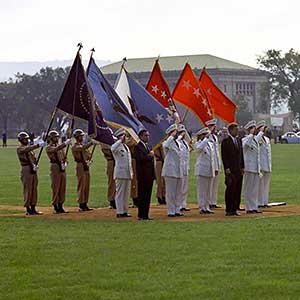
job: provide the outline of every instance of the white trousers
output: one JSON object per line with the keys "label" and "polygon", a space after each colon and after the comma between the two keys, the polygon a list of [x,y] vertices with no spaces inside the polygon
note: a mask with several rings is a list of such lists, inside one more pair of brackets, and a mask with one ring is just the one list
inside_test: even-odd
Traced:
{"label": "white trousers", "polygon": [[168,177],[164,177],[165,181],[166,195],[166,201],[167,205],[168,213],[169,214],[173,215],[180,212],[181,199],[182,191],[182,178]]}
{"label": "white trousers", "polygon": [[180,208],[186,208],[187,206],[188,187],[188,175],[184,176],[183,175],[182,182],[182,188],[181,199],[181,203]]}
{"label": "white trousers", "polygon": [[246,211],[257,210],[258,206],[258,200],[259,180],[260,182],[259,174],[250,172],[245,172],[244,177],[244,185],[245,203]]}
{"label": "white trousers", "polygon": [[269,172],[263,172],[263,176],[261,179],[260,177],[259,186],[258,205],[264,206],[262,205],[267,205],[269,200],[270,183],[271,177],[271,173]]}
{"label": "white trousers", "polygon": [[200,210],[209,210],[209,206],[211,197],[212,186],[213,182],[213,177],[211,177],[197,176],[197,187],[198,205]]}
{"label": "white trousers", "polygon": [[220,176],[220,171],[219,171],[217,176],[213,177],[212,182],[211,189],[212,187],[211,193],[211,197],[209,203],[211,205],[217,205],[218,192],[218,188]]}
{"label": "white trousers", "polygon": [[116,186],[116,194],[115,199],[117,211],[117,214],[123,214],[128,212],[128,200],[130,195],[131,183],[131,179],[117,179],[115,180]]}

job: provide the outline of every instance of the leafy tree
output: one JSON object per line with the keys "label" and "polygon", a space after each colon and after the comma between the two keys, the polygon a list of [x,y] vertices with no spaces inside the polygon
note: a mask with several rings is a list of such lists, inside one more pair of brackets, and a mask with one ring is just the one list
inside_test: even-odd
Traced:
{"label": "leafy tree", "polygon": [[246,100],[244,95],[237,95],[234,100],[234,101],[238,106],[236,113],[237,122],[242,125],[246,124],[248,122],[253,119],[253,115],[252,114],[249,110],[248,103],[248,101]]}
{"label": "leafy tree", "polygon": [[290,49],[287,53],[283,53],[279,50],[269,50],[263,55],[258,57],[257,61],[260,68],[266,71],[268,75],[269,79],[270,87],[270,91],[272,102],[273,107],[277,107],[283,104],[283,103],[287,103],[289,107],[293,113],[295,119],[299,119],[300,111],[300,53],[293,49]]}

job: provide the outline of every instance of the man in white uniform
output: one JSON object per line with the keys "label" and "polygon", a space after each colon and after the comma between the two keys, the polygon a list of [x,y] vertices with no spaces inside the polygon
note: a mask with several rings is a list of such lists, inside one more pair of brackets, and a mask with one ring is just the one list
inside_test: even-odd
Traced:
{"label": "man in white uniform", "polygon": [[200,214],[212,214],[213,212],[209,206],[209,202],[211,198],[212,186],[214,177],[219,173],[216,169],[215,164],[213,143],[209,140],[210,130],[206,127],[197,132],[197,141],[195,144],[194,148],[196,152],[195,176],[197,176],[198,206],[199,204]]}
{"label": "man in white uniform", "polygon": [[260,161],[260,148],[259,143],[261,142],[263,135],[263,131],[258,131],[260,132],[255,136],[256,126],[256,121],[251,121],[246,124],[244,128],[248,131],[248,135],[243,138],[242,141],[245,167],[244,182],[245,204],[247,213],[261,213],[261,211],[258,211],[258,198],[259,182],[261,174]]}
{"label": "man in white uniform", "polygon": [[130,195],[131,181],[133,175],[130,150],[126,144],[126,137],[124,129],[120,128],[114,134],[118,140],[111,146],[111,150],[115,161],[114,174],[114,178],[116,185],[116,194],[115,199],[117,211],[117,218],[128,217],[132,217],[128,212],[128,200]]}
{"label": "man in white uniform", "polygon": [[[271,152],[271,143],[269,138],[264,134],[259,144],[260,146],[260,159],[261,171],[263,176],[260,178],[259,185],[258,207],[260,208],[264,207],[268,207],[269,194],[270,188],[270,182],[272,169]],[[257,131],[263,130],[264,133],[267,129],[266,122],[263,120],[257,123]]]}
{"label": "man in white uniform", "polygon": [[165,131],[168,136],[167,140],[163,142],[163,148],[165,155],[164,166],[163,164],[162,175],[165,179],[166,193],[166,198],[168,213],[168,217],[183,216],[183,215],[180,211],[182,188],[182,180],[183,176],[182,163],[182,156],[179,143],[177,142],[178,134],[177,129],[177,125],[173,124]]}
{"label": "man in white uniform", "polygon": [[187,207],[188,185],[189,166],[190,158],[190,147],[188,142],[189,138],[188,134],[183,124],[179,124],[181,125],[178,125],[178,131],[179,137],[177,138],[177,142],[178,142],[180,146],[181,154],[182,159],[181,160],[183,173],[182,184],[182,189],[180,211],[189,211],[191,210]]}
{"label": "man in white uniform", "polygon": [[206,122],[206,125],[209,129],[211,133],[210,132],[209,139],[212,144],[213,144],[214,154],[215,165],[216,171],[218,171],[216,176],[213,179],[211,196],[210,200],[209,205],[211,209],[217,208],[221,208],[222,207],[217,205],[218,189],[221,167],[221,163],[219,149],[219,143],[217,135],[215,134],[217,121],[216,119],[213,119]]}

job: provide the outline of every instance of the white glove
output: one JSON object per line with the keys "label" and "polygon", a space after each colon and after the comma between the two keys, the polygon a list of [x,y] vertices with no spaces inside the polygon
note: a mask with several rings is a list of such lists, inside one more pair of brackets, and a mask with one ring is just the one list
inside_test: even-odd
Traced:
{"label": "white glove", "polygon": [[42,148],[47,146],[47,143],[45,141],[41,140],[39,140],[37,144],[40,145],[38,146]]}
{"label": "white glove", "polygon": [[182,140],[183,138],[182,134],[181,136],[180,134],[177,138],[178,141]]}
{"label": "white glove", "polygon": [[89,166],[94,162],[91,160],[89,160],[89,162],[88,160],[86,164]]}
{"label": "white glove", "polygon": [[71,139],[67,139],[64,143],[66,145],[71,145],[72,144],[72,140]]}

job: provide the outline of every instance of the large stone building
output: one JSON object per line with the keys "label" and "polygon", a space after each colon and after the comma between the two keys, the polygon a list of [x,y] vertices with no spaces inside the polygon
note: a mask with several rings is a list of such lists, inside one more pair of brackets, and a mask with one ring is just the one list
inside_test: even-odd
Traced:
{"label": "large stone building", "polygon": [[[249,66],[230,61],[219,57],[204,54],[204,55],[175,56],[165,57],[160,57],[160,65],[164,75],[172,91],[187,61],[190,65],[198,77],[203,67],[206,67],[206,69],[217,85],[227,96],[235,102],[242,97],[248,104],[248,110],[254,114],[258,112],[268,114],[270,109],[269,102],[265,95],[265,86],[267,78],[264,72]],[[141,58],[127,59],[125,66],[128,72],[144,86],[146,86],[156,58]],[[113,85],[123,63],[121,61],[104,66],[100,68]]]}

